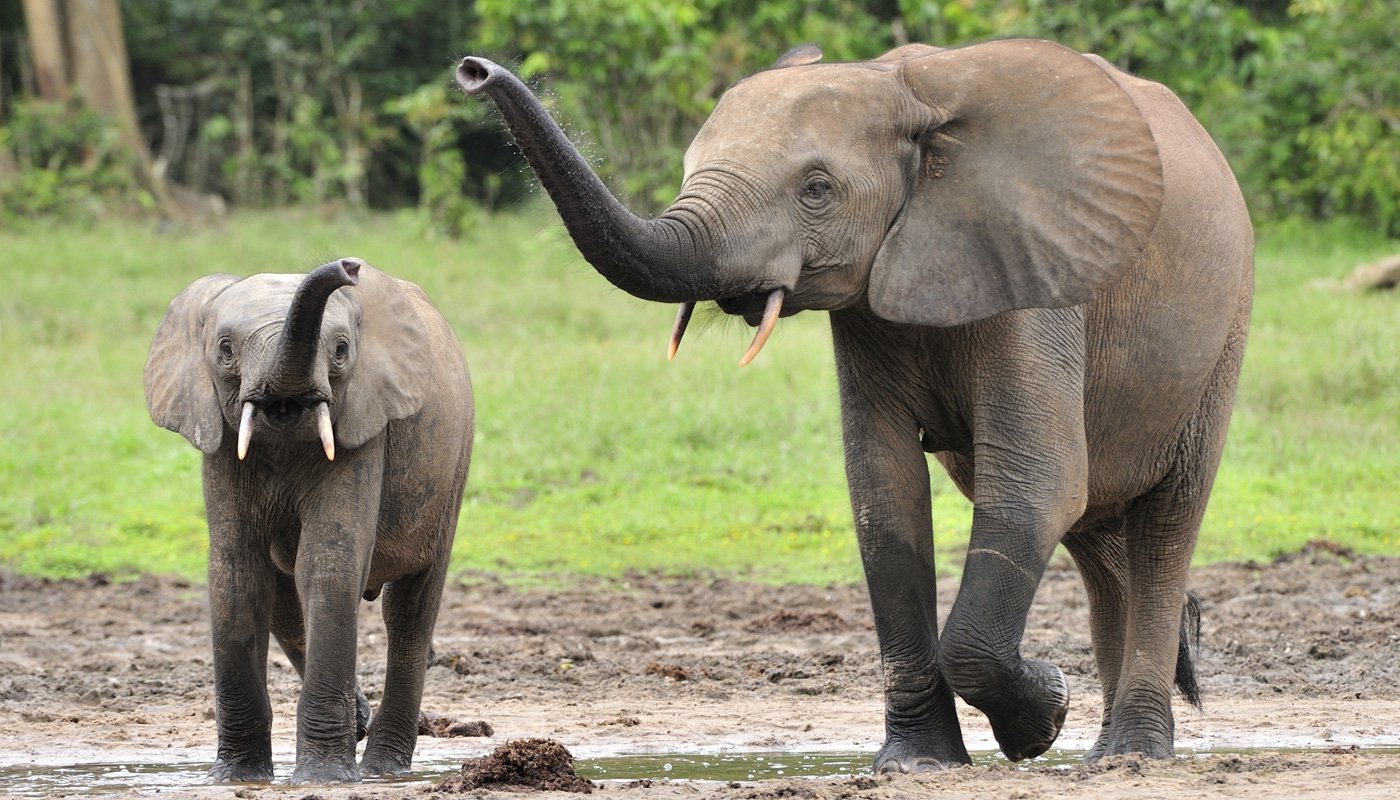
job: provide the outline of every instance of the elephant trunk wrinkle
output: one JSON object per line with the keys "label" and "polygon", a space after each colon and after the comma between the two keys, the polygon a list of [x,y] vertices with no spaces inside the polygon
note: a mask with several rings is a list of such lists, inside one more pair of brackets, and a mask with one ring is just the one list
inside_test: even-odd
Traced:
{"label": "elephant trunk wrinkle", "polygon": [[324,312],[331,295],[340,287],[357,285],[359,268],[364,264],[359,259],[345,258],[321,266],[306,275],[297,289],[287,313],[279,341],[276,361],[271,375],[270,386],[281,397],[307,394],[306,388],[312,384],[312,369],[315,363]]}
{"label": "elephant trunk wrinkle", "polygon": [[497,107],[521,150],[553,201],[580,253],[604,277],[619,288],[641,299],[663,302],[685,302],[720,296],[705,231],[684,217],[684,209],[676,209],[652,220],[640,219],[615,198],[528,88],[507,70],[487,60],[469,57],[463,60],[457,72],[458,83],[467,94],[485,93]]}

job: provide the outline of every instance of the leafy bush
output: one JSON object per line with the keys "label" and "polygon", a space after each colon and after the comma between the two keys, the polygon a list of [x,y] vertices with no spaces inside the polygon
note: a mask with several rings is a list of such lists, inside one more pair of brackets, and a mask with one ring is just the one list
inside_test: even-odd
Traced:
{"label": "leafy bush", "polygon": [[[480,103],[462,103],[460,96],[450,96],[445,85],[435,82],[385,104],[385,111],[400,116],[423,145],[417,172],[419,187],[419,207],[425,211],[434,230],[452,238],[457,238],[470,231],[483,216],[482,206],[473,198],[480,194],[468,192],[467,165],[458,141],[458,128],[479,126],[485,115]],[[483,178],[487,204],[491,203],[499,191],[501,181],[498,174],[489,173]]]}
{"label": "leafy bush", "polygon": [[8,124],[0,128],[0,153],[8,153],[12,162],[9,176],[0,172],[0,217],[12,219],[33,219],[43,217],[90,221],[107,210],[140,202],[143,197],[134,182],[130,153],[122,147],[118,130],[100,115],[77,106],[28,99],[14,105]]}

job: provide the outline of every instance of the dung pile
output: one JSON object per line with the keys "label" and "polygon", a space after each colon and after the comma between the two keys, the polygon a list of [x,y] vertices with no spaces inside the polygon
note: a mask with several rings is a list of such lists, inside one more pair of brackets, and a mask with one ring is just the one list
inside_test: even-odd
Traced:
{"label": "dung pile", "polygon": [[458,775],[448,777],[434,786],[434,791],[459,793],[487,787],[501,789],[518,788],[535,790],[591,793],[594,784],[575,773],[573,757],[564,746],[550,739],[532,738],[506,742],[488,756],[466,761]]}

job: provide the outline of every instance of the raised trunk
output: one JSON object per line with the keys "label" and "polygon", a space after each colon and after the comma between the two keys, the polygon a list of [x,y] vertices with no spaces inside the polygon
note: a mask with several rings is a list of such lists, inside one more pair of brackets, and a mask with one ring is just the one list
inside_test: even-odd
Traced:
{"label": "raised trunk", "polygon": [[361,263],[358,259],[345,258],[320,266],[305,277],[297,289],[287,313],[279,341],[277,361],[271,384],[275,392],[283,396],[294,396],[306,391],[313,385],[312,372],[316,359],[324,311],[331,294],[339,288],[356,284]]}
{"label": "raised trunk", "polygon": [[526,158],[554,202],[578,249],[595,269],[617,287],[637,297],[660,302],[685,302],[737,295],[749,291],[747,287],[727,286],[714,269],[713,244],[695,212],[679,202],[653,221],[634,216],[609,191],[528,88],[509,71],[485,59],[465,57],[457,71],[457,81],[466,94],[485,94],[495,103]]}

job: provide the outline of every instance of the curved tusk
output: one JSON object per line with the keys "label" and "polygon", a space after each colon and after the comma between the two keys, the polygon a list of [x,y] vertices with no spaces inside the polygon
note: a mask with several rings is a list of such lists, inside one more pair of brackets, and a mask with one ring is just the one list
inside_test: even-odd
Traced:
{"label": "curved tusk", "polygon": [[318,429],[323,449],[328,460],[334,461],[335,455],[335,447],[332,423],[328,403],[322,402],[317,405]]}
{"label": "curved tusk", "polygon": [[769,295],[760,325],[748,349],[740,360],[738,365],[745,366],[753,360],[765,344],[775,327],[780,315],[785,293],[782,288],[777,288]]}
{"label": "curved tusk", "polygon": [[668,350],[668,361],[673,360],[677,352],[684,334],[695,308],[695,302],[684,302],[680,306],[674,323]]}
{"label": "curved tusk", "polygon": [[246,402],[243,406],[239,428],[237,444],[237,456],[240,461],[245,460],[251,438],[253,426],[252,425],[255,407],[252,402]]}

